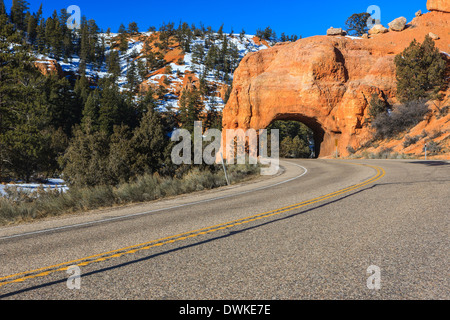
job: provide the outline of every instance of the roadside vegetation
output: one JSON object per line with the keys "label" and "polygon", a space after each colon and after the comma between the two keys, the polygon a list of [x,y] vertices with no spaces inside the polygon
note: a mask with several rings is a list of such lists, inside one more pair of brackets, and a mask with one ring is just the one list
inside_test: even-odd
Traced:
{"label": "roadside vegetation", "polygon": [[[437,154],[441,149],[439,144],[431,140],[438,135],[429,136],[425,133],[413,136],[408,135],[404,136],[409,130],[424,120],[431,111],[429,107],[431,101],[439,105],[447,103],[441,93],[445,88],[447,84],[445,77],[446,64],[433,40],[427,35],[421,44],[415,40],[401,53],[395,57],[397,80],[397,94],[400,104],[392,105],[385,96],[372,95],[369,105],[368,113],[370,126],[374,129],[374,138],[358,150],[348,150],[352,156],[356,152],[371,147],[375,147],[383,140],[405,138],[402,144],[404,148],[416,143],[421,139],[429,139],[433,150],[432,154]],[[364,151],[358,153],[358,157],[371,158],[398,158],[411,156],[393,152],[389,149],[384,149],[376,153],[371,153]],[[449,107],[445,105],[438,108],[437,118],[444,116],[448,113]]]}
{"label": "roadside vegetation", "polygon": [[[217,165],[206,168],[197,167],[189,170],[187,166],[183,167],[184,172],[174,176],[162,176],[158,174],[145,174],[128,183],[121,183],[116,185],[78,186],[73,186],[66,192],[38,190],[34,193],[29,193],[16,188],[5,188],[7,195],[0,198],[0,225],[4,225],[41,218],[110,207],[156,200],[197,191],[207,190],[227,185],[222,166]],[[259,174],[259,165],[240,165],[227,165],[227,174],[231,184],[241,182],[252,178]]]}
{"label": "roadside vegetation", "polygon": [[[16,1],[8,14],[3,0],[0,0],[0,182],[6,196],[0,196],[0,225],[37,218],[153,200],[227,185],[222,166],[198,165],[194,166],[174,165],[171,160],[172,142],[170,138],[174,129],[180,128],[192,130],[193,121],[201,121],[204,129],[221,128],[221,112],[213,108],[206,108],[205,101],[215,89],[200,77],[199,86],[182,92],[177,110],[159,108],[166,98],[167,91],[161,86],[141,91],[139,85],[145,76],[169,64],[152,48],[146,48],[145,64],[127,64],[126,85],[120,86],[121,62],[126,56],[129,49],[128,39],[139,32],[138,24],[131,22],[127,30],[122,24],[118,31],[118,50],[107,50],[103,33],[92,19],[83,18],[79,33],[67,28],[68,13],[64,10],[54,12],[51,17],[44,17],[42,5],[36,13],[30,13],[27,1]],[[239,62],[237,47],[229,41],[232,34],[225,33],[222,26],[217,32],[210,27],[190,25],[180,22],[178,29],[173,22],[161,26],[158,31],[152,26],[148,29],[158,35],[155,44],[164,53],[170,51],[170,46],[178,42],[184,53],[191,53],[194,61],[201,61],[209,71],[202,70],[205,77],[213,69],[219,79],[233,72]],[[70,77],[42,73],[36,68],[35,60],[42,55],[67,63],[79,59],[78,70]],[[45,190],[29,193],[20,188],[8,187],[5,183],[27,182],[41,184],[49,178],[61,178],[67,185],[69,190],[64,192]],[[230,183],[235,183],[256,176],[259,166],[228,165]],[[195,38],[202,37],[209,47],[208,54],[202,53],[199,46],[195,46]],[[88,71],[105,69],[107,73],[98,79],[91,78]],[[258,32],[267,39],[277,37],[270,28]],[[166,73],[174,71],[167,67]],[[243,30],[239,37],[246,36]],[[231,78],[224,82],[231,84]]]}

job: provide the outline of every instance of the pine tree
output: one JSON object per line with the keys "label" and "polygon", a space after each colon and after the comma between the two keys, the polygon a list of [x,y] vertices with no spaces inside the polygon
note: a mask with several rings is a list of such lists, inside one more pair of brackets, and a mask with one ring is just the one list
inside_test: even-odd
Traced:
{"label": "pine tree", "polygon": [[65,60],[68,60],[73,54],[75,49],[74,46],[73,41],[74,43],[74,38],[72,30],[67,27],[67,21],[69,17],[69,15],[66,9],[62,9],[60,12],[59,23],[61,29],[62,47],[62,54]]}
{"label": "pine tree", "polygon": [[128,43],[125,26],[122,24],[121,24],[118,30],[119,36],[119,49],[123,55],[128,49]]}
{"label": "pine tree", "polygon": [[191,91],[183,90],[179,101],[180,105],[178,118],[181,125],[183,129],[187,129],[188,131],[193,132],[194,122],[200,120],[200,115],[204,108],[204,105],[201,99],[200,92],[195,88]]}
{"label": "pine tree", "polygon": [[3,0],[0,0],[0,16],[3,15],[7,15],[6,7]]}
{"label": "pine tree", "polygon": [[120,109],[122,102],[118,89],[111,81],[106,84],[102,84],[102,93],[100,101],[99,116],[99,121],[100,129],[109,135],[111,135],[113,130],[114,125],[119,125],[122,120],[120,116]]}
{"label": "pine tree", "polygon": [[137,23],[135,22],[131,22],[128,27],[128,33],[132,34],[136,34],[139,33],[139,29]]}
{"label": "pine tree", "polygon": [[25,19],[26,15],[26,12],[29,8],[29,3],[24,0],[13,0],[10,16],[11,18],[11,22],[20,30],[25,31],[27,26],[26,25]]}
{"label": "pine tree", "polygon": [[205,47],[201,44],[195,44],[192,51],[192,61],[194,64],[201,65],[203,64],[205,55],[204,48]]}
{"label": "pine tree", "polygon": [[414,40],[411,43],[402,53],[398,54],[395,58],[397,85],[397,93],[402,103],[422,99],[438,98],[438,94],[445,84],[445,62],[441,56],[438,48],[436,48],[433,40],[427,35],[423,43],[421,44]]}
{"label": "pine tree", "polygon": [[39,53],[41,53],[45,54],[47,52],[46,48],[47,48],[46,42],[47,43],[45,32],[46,27],[45,24],[45,19],[42,18],[39,23],[37,27],[36,36],[36,46]]}
{"label": "pine tree", "polygon": [[23,44],[10,49],[10,43],[21,43],[21,34],[15,31],[15,27],[9,23],[7,15],[0,15],[0,63],[0,179],[2,178],[3,168],[7,167],[10,173],[19,178],[29,180],[34,172],[42,167],[42,158],[48,151],[49,136],[43,130],[48,124],[48,113],[45,105],[39,97],[42,87],[43,77],[35,67],[29,53],[29,48]]}
{"label": "pine tree", "polygon": [[243,42],[245,37],[246,33],[244,29],[242,29],[239,36],[240,37],[240,41]]}
{"label": "pine tree", "polygon": [[136,90],[137,82],[137,69],[134,60],[132,60],[128,63],[127,74],[127,79],[128,85],[127,85],[130,92],[131,93],[132,93]]}
{"label": "pine tree", "polygon": [[217,33],[220,40],[221,39],[223,38],[223,30],[224,24],[222,24],[219,29]]}
{"label": "pine tree", "polygon": [[120,64],[119,54],[117,51],[113,50],[112,50],[109,55],[107,64],[108,72],[112,74],[115,77],[119,77],[121,73]]}
{"label": "pine tree", "polygon": [[133,171],[137,175],[141,175],[145,173],[152,173],[158,171],[163,163],[165,151],[167,146],[167,139],[165,138],[165,134],[163,122],[160,113],[153,109],[149,109],[143,116],[138,127],[134,131],[133,137],[131,141],[135,156],[135,161],[133,164]]}
{"label": "pine tree", "polygon": [[86,131],[88,126],[92,130],[97,131],[99,128],[99,124],[100,102],[101,97],[100,94],[100,90],[97,88],[89,94],[83,109],[82,114],[82,119],[81,124],[82,128]]}
{"label": "pine tree", "polygon": [[90,87],[89,82],[86,76],[82,75],[77,79],[75,83],[74,90],[76,97],[78,101],[78,105],[82,106],[86,106],[85,105],[90,94]]}
{"label": "pine tree", "polygon": [[38,10],[39,11],[37,11],[35,16],[37,21],[40,21],[42,19],[43,9],[43,5],[42,2]]}
{"label": "pine tree", "polygon": [[145,79],[148,73],[148,71],[146,67],[145,63],[142,59],[138,59],[136,64],[138,77],[139,78],[139,82],[143,82]]}
{"label": "pine tree", "polygon": [[363,13],[354,14],[347,19],[346,23],[345,23],[347,27],[346,30],[349,35],[354,36],[361,36],[366,33],[368,32],[367,21],[371,16],[369,13],[365,12]]}
{"label": "pine tree", "polygon": [[109,150],[107,169],[111,178],[111,182],[115,184],[127,182],[135,176],[132,169],[132,165],[135,160],[135,155],[132,146],[132,139],[133,135],[128,126],[124,125],[119,126],[114,126],[113,133],[110,138]]}
{"label": "pine tree", "polygon": [[28,18],[27,29],[27,37],[29,42],[33,45],[35,43],[37,35],[37,24],[38,24],[35,16],[33,15],[32,15]]}
{"label": "pine tree", "polygon": [[78,125],[74,130],[74,136],[71,140],[69,145],[63,157],[63,173],[67,182],[73,185],[80,186],[87,186],[106,185],[111,184],[112,180],[108,169],[109,155],[110,149],[108,136],[102,131],[97,131],[92,128],[91,124],[88,120],[81,129]]}
{"label": "pine tree", "polygon": [[45,83],[43,84],[44,90],[41,91],[47,110],[50,115],[49,122],[49,126],[52,126],[55,130],[61,128],[67,136],[71,136],[72,127],[80,122],[81,116],[78,97],[74,91],[72,86],[66,78],[59,79],[58,77],[53,75],[45,77]]}
{"label": "pine tree", "polygon": [[125,54],[128,49],[129,45],[129,43],[125,33],[124,33],[119,36],[120,46],[119,44],[119,49],[121,53],[121,54]]}
{"label": "pine tree", "polygon": [[126,33],[126,30],[124,25],[122,23],[119,27],[118,32],[120,34]]}

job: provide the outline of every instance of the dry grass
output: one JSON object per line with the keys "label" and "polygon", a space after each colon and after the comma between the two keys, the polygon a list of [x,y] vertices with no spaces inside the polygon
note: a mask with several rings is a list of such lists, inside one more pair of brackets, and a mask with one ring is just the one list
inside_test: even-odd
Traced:
{"label": "dry grass", "polygon": [[[39,190],[35,193],[31,194],[12,188],[6,190],[8,194],[4,197],[0,197],[0,226],[44,217],[55,216],[67,213],[78,212],[119,205],[149,201],[192,192],[215,188],[226,185],[226,180],[222,168],[217,166],[214,170],[193,168],[179,178],[163,177],[156,175],[144,175],[132,182],[121,184],[117,186],[102,186],[78,188],[74,187],[65,192]],[[228,175],[231,183],[236,183],[256,175],[259,171],[260,167],[256,165],[228,165]]]}

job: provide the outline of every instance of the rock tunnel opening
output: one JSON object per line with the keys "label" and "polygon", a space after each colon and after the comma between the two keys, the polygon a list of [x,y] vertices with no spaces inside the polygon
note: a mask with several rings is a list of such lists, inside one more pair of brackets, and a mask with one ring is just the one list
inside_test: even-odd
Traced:
{"label": "rock tunnel opening", "polygon": [[[320,123],[314,118],[308,117],[301,114],[280,114],[275,117],[267,128],[271,129],[275,128],[276,124],[280,122],[294,122],[302,124],[308,129],[306,134],[307,134],[305,141],[308,145],[309,150],[309,154],[306,156],[303,154],[302,158],[318,158],[320,154],[321,149],[321,145],[324,140],[325,132]],[[280,131],[280,150],[283,141],[283,137]]]}

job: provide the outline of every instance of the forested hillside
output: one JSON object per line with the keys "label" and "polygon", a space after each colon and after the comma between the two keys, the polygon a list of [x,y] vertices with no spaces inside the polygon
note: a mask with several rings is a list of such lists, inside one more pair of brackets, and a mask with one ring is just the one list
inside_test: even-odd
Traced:
{"label": "forested hillside", "polygon": [[42,4],[38,12],[31,13],[25,0],[15,0],[9,13],[5,8],[4,1],[0,1],[0,181],[22,180],[26,181],[44,179],[61,175],[70,183],[81,185],[117,184],[146,173],[175,174],[176,169],[170,162],[170,134],[175,128],[192,126],[193,121],[202,120],[205,128],[221,128],[221,110],[229,96],[234,72],[240,61],[247,53],[264,49],[279,41],[297,40],[297,36],[276,35],[269,27],[257,31],[255,36],[246,34],[245,30],[225,32],[223,25],[216,31],[209,26],[169,22],[158,27],[150,26],[143,33],[134,21],[122,26],[114,34],[110,29],[101,31],[93,19],[82,18],[80,29],[71,30],[67,26],[68,13],[64,10],[56,11],[49,17],[43,17]]}

